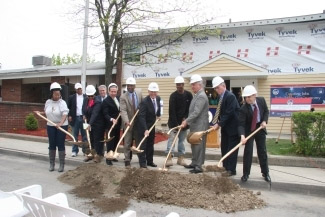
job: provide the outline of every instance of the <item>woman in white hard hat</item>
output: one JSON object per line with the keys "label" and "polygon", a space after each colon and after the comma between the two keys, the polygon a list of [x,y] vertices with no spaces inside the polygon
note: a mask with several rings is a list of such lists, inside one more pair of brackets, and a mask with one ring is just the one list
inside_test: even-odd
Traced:
{"label": "woman in white hard hat", "polygon": [[[87,97],[85,99],[83,103],[83,107],[82,111],[83,115],[83,118],[87,120],[87,124],[90,121],[93,113],[95,104],[95,98],[96,88],[92,85],[88,85],[86,88],[86,93]],[[91,129],[90,125],[88,125],[87,130],[89,130],[90,138],[90,142],[92,145],[92,150],[89,149],[89,146],[85,148],[85,151],[86,157],[83,162],[87,162],[93,159],[96,151],[95,152],[94,141],[94,130]],[[90,155],[88,154],[93,153]]]}
{"label": "woman in white hard hat", "polygon": [[[246,103],[242,106],[239,112],[239,122],[238,131],[241,138],[241,143],[245,144],[243,164],[243,175],[241,178],[242,182],[246,182],[249,178],[252,161],[253,149],[253,144],[255,139],[259,161],[262,175],[267,182],[271,182],[271,179],[269,175],[268,161],[267,157],[266,144],[266,127],[268,119],[269,111],[265,99],[262,97],[256,97],[257,92],[254,86],[248,84],[244,89],[242,95],[245,99]],[[259,127],[262,126],[263,130],[258,131],[255,135],[248,140],[245,138],[249,135]]]}
{"label": "woman in white hard hat", "polygon": [[156,167],[158,166],[153,162],[154,147],[155,129],[154,127],[149,135],[149,129],[155,122],[157,118],[160,118],[161,114],[160,98],[161,97],[157,96],[159,89],[159,85],[155,82],[151,82],[148,87],[148,91],[149,95],[145,97],[142,101],[140,105],[138,117],[138,132],[139,140],[141,140],[144,136],[148,136],[146,140],[142,144],[140,148],[141,150],[145,150],[142,153],[138,154],[140,168],[147,168],[147,166]]}
{"label": "woman in white hard hat", "polygon": [[50,166],[49,171],[54,171],[55,164],[56,148],[58,148],[60,166],[59,167],[58,172],[64,172],[65,156],[65,142],[66,134],[59,130],[58,127],[60,127],[67,131],[68,127],[68,122],[67,117],[69,110],[65,101],[61,97],[61,86],[57,82],[53,82],[50,87],[50,98],[46,101],[44,111],[46,115],[47,119],[57,124],[54,126],[48,122],[47,125],[47,131],[49,142],[49,152]]}

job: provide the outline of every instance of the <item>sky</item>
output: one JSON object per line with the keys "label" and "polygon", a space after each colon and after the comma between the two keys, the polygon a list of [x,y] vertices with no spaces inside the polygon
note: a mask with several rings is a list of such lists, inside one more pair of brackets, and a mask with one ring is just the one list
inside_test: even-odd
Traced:
{"label": "sky", "polygon": [[[69,1],[65,0],[0,0],[0,58],[1,70],[12,69],[28,68],[32,67],[32,57],[38,55],[44,55],[50,57],[54,54],[61,54],[61,56],[71,55],[75,53],[82,55],[82,41],[83,35],[82,22],[77,23],[73,21],[72,15],[66,13],[74,11]],[[198,5],[203,9],[201,13],[215,17],[214,23],[228,23],[230,18],[234,22],[288,17],[306,15],[321,13],[325,10],[325,0],[310,0],[306,1],[288,0],[244,0],[198,0]],[[88,54],[98,61],[104,61],[103,47],[98,46],[98,39],[94,40],[88,39]],[[181,18],[177,18],[173,22],[179,25],[185,25],[186,21]],[[161,3],[161,0],[150,0],[153,2]],[[74,0],[79,2],[83,5],[83,0]],[[89,1],[94,3],[94,0]]]}

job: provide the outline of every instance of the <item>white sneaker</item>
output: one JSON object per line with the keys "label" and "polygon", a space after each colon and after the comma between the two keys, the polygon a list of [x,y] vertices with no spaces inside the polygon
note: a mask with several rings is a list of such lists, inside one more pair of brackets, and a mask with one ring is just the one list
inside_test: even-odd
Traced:
{"label": "white sneaker", "polygon": [[77,153],[76,152],[72,152],[71,156],[74,157],[78,156],[77,155]]}

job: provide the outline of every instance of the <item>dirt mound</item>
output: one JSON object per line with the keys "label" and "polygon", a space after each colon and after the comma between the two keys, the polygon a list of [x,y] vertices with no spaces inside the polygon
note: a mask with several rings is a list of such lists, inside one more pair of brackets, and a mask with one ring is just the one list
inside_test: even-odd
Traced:
{"label": "dirt mound", "polygon": [[258,198],[250,191],[240,188],[239,185],[234,184],[230,179],[222,177],[216,177],[212,174],[203,174],[199,175],[189,174],[182,174],[174,172],[164,172],[156,170],[138,169],[134,168],[127,170],[99,164],[84,164],[74,170],[66,172],[59,177],[60,181],[74,186],[72,193],[77,195],[78,197],[89,198],[94,205],[101,209],[102,213],[120,211],[127,209],[129,198],[147,201],[153,203],[161,203],[190,208],[201,208],[215,210],[222,212],[232,212],[260,208],[265,205],[264,201]]}

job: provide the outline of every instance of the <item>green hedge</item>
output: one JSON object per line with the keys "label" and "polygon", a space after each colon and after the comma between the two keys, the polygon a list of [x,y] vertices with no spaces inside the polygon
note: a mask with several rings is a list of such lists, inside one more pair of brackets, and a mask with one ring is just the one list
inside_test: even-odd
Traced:
{"label": "green hedge", "polygon": [[293,114],[292,119],[294,123],[294,127],[293,129],[297,137],[296,144],[294,144],[295,153],[307,156],[316,156],[325,157],[325,112],[298,112]]}

